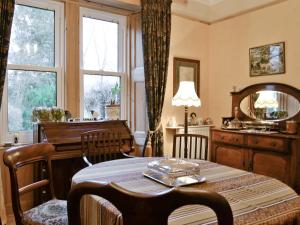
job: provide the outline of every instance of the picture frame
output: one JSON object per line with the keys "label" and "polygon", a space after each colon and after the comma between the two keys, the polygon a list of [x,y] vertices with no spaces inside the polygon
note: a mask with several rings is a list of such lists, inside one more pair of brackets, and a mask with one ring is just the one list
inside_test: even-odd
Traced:
{"label": "picture frame", "polygon": [[269,75],[280,74],[284,74],[285,72],[285,42],[279,42],[277,43],[269,44],[261,46],[255,47],[249,49],[249,67],[250,75],[251,77],[258,76]]}
{"label": "picture frame", "polygon": [[195,90],[199,98],[200,96],[200,62],[199,60],[174,57],[173,62],[173,95],[174,97],[177,92],[179,87],[179,83],[182,81],[194,81],[195,86]]}

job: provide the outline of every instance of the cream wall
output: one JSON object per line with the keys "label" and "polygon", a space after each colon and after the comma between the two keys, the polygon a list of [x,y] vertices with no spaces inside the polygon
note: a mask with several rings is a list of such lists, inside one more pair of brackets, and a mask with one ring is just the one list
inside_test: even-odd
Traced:
{"label": "cream wall", "polygon": [[[208,110],[209,114],[213,119],[216,125],[220,125],[222,116],[227,116],[231,115],[231,98],[230,93],[235,85],[238,90],[252,84],[264,82],[276,82],[285,83],[300,88],[300,18],[299,14],[300,8],[300,0],[289,0],[282,3],[227,20],[209,26],[209,76],[203,78],[209,80],[208,93],[208,102],[203,103],[209,105]],[[281,41],[284,41],[286,45],[286,74],[269,76],[253,77],[249,77],[249,48]]]}
{"label": "cream wall", "polygon": [[[176,107],[171,105],[171,101],[173,96],[173,57],[179,57],[200,60],[200,97],[203,105],[199,108],[193,108],[189,109],[189,112],[196,112],[197,116],[206,117],[208,114],[208,85],[208,42],[209,44],[208,36],[209,32],[208,31],[209,26],[201,23],[174,15],[172,15],[171,41],[170,46],[169,65],[167,83],[162,119],[162,123],[164,128],[173,115],[176,119],[177,123],[183,123],[184,119],[184,107]],[[165,145],[164,153],[170,154],[172,149],[173,137],[174,132],[164,129]]]}

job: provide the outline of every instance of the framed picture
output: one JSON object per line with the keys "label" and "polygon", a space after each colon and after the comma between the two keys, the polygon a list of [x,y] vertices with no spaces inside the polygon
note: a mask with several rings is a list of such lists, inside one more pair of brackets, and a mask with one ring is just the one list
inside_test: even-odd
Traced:
{"label": "framed picture", "polygon": [[199,60],[180,58],[174,57],[173,64],[173,95],[174,97],[177,92],[179,87],[179,83],[182,81],[194,81],[195,85],[195,90],[199,98],[200,96],[200,87],[199,89],[200,83],[199,85],[200,77],[200,62]]}
{"label": "framed picture", "polygon": [[250,76],[273,75],[271,74],[281,74],[285,73],[285,43],[283,42],[279,42],[281,43],[276,43],[257,47],[251,48],[250,47],[249,52]]}

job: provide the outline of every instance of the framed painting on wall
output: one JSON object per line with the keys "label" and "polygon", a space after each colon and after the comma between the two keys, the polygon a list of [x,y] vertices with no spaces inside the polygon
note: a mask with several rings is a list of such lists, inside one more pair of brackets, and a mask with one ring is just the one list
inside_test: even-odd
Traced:
{"label": "framed painting on wall", "polygon": [[250,76],[272,75],[273,74],[281,74],[285,73],[285,42],[281,42],[279,43],[270,44],[252,48],[249,49],[249,62]]}
{"label": "framed painting on wall", "polygon": [[174,97],[177,92],[179,87],[179,83],[182,81],[194,81],[196,93],[197,93],[198,97],[200,97],[200,90],[199,86],[200,76],[200,62],[199,60],[189,59],[174,57],[173,64],[173,95]]}

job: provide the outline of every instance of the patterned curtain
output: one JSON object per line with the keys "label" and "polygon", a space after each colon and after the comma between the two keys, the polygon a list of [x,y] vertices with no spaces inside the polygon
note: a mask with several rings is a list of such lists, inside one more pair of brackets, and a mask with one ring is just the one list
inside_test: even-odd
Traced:
{"label": "patterned curtain", "polygon": [[145,145],[145,147],[150,135],[152,148],[152,156],[161,156],[163,153],[163,135],[162,130],[160,127],[161,116],[164,100],[168,67],[169,53],[171,26],[171,0],[141,0],[142,37],[143,43],[144,66],[145,76],[146,99],[149,124],[149,133]]}
{"label": "patterned curtain", "polygon": [[280,92],[276,92],[276,98],[279,104],[278,106],[278,110],[281,111],[288,111],[288,94]]}
{"label": "patterned curtain", "polygon": [[13,17],[14,10],[15,0],[0,0],[0,110],[1,108],[2,98],[5,79],[7,62],[8,53],[10,37],[12,21]]}

